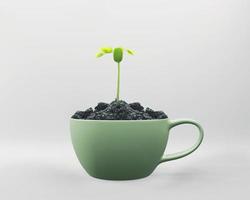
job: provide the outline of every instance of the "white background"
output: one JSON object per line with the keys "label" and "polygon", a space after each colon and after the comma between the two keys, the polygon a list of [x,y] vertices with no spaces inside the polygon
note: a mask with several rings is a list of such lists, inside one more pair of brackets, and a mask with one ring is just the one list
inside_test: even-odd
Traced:
{"label": "white background", "polygon": [[[0,132],[0,199],[99,199],[122,199],[137,198],[150,199],[154,198],[189,199],[249,199],[250,157],[249,141],[250,117],[250,68],[250,3],[246,0],[188,0],[128,0],[124,1],[116,0],[45,0],[41,1],[27,0],[1,0],[0,5]],[[203,144],[194,154],[180,160],[162,164],[149,178],[132,181],[105,181],[91,178],[83,171],[74,154],[69,138],[69,118],[75,111],[95,106],[98,101],[110,102],[115,98],[116,66],[110,55],[96,60],[94,56],[99,47],[104,45],[117,46],[121,45],[136,50],[136,56],[126,56],[121,66],[121,98],[129,102],[138,101],[151,108],[165,111],[171,119],[182,118],[192,118],[199,121],[205,129],[205,138]],[[195,140],[195,128],[188,126],[181,126],[172,131],[168,147],[169,152],[181,150],[191,145]]]}

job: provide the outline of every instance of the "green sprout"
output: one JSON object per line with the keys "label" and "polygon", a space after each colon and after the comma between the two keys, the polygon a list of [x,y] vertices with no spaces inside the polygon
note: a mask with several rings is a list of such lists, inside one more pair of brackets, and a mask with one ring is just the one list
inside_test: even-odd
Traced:
{"label": "green sprout", "polygon": [[120,93],[120,62],[122,61],[123,57],[123,53],[125,50],[128,54],[133,55],[134,55],[134,51],[129,49],[121,48],[123,47],[118,47],[113,49],[112,47],[102,47],[98,53],[96,55],[97,59],[98,58],[106,54],[108,54],[113,53],[113,57],[114,61],[118,64],[118,68],[117,83],[116,100],[117,101],[119,101]]}

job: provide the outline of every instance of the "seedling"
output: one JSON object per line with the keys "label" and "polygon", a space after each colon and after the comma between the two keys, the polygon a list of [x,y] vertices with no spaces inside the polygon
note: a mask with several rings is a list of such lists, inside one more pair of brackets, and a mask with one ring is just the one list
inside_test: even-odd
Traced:
{"label": "seedling", "polygon": [[132,50],[120,47],[113,48],[111,47],[102,47],[96,55],[97,58],[107,54],[113,54],[113,59],[117,64],[118,68],[117,75],[117,85],[116,96],[115,100],[110,103],[100,102],[94,108],[89,108],[84,111],[77,111],[72,117],[73,119],[92,120],[146,120],[161,119],[165,119],[169,117],[162,111],[155,111],[149,108],[144,109],[144,107],[138,102],[128,103],[124,100],[120,100],[120,64],[123,60],[124,52],[134,56],[134,52]]}
{"label": "seedling", "polygon": [[128,54],[133,55],[134,55],[134,51],[132,51],[132,50],[120,47],[117,47],[113,49],[112,47],[102,47],[98,53],[96,55],[97,59],[98,58],[106,54],[110,54],[113,53],[113,60],[118,64],[117,83],[116,100],[117,101],[119,101],[120,97],[120,64],[123,59],[123,53],[125,50]]}

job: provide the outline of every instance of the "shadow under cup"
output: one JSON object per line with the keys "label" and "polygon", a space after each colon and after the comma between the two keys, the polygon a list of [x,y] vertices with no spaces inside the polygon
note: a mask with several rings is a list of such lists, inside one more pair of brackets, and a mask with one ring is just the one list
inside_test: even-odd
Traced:
{"label": "shadow under cup", "polygon": [[[71,136],[74,149],[77,156],[82,166],[87,172],[90,175],[97,178],[115,180],[124,180],[142,178],[151,174],[159,163],[180,158],[192,153],[200,144],[203,138],[203,131],[201,127],[198,123],[191,120],[178,120],[172,121],[168,119],[152,120],[85,120],[71,119],[70,124]],[[190,148],[184,151],[162,157],[167,143],[170,128],[183,123],[188,123],[197,126],[200,131],[198,141]]]}

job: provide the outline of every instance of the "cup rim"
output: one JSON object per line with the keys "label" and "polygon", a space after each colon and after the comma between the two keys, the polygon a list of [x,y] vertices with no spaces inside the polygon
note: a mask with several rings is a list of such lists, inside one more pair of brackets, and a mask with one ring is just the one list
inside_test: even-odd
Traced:
{"label": "cup rim", "polygon": [[158,119],[142,120],[98,120],[82,119],[78,119],[70,118],[70,121],[85,122],[89,122],[104,123],[104,122],[107,123],[119,123],[128,122],[126,123],[130,122],[133,123],[138,122],[136,123],[140,122],[138,123],[143,122],[153,122],[164,121],[168,121],[169,119],[170,118]]}

